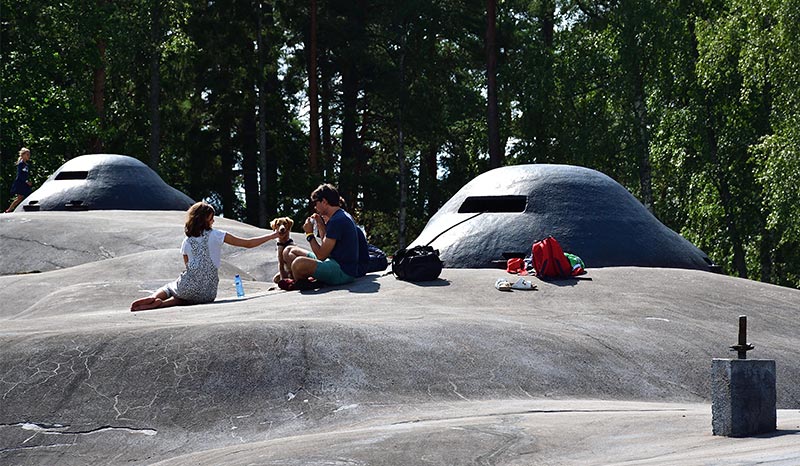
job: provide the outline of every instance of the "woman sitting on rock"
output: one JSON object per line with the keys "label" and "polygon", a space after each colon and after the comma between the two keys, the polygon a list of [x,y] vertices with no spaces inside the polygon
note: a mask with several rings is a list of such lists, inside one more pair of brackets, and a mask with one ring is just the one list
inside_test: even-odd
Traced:
{"label": "woman sitting on rock", "polygon": [[278,232],[251,238],[240,238],[222,230],[213,229],[215,211],[212,206],[204,202],[197,202],[189,208],[185,225],[186,237],[181,246],[181,251],[186,268],[177,280],[164,286],[150,296],[136,300],[131,305],[131,312],[171,306],[207,303],[213,302],[216,298],[219,278],[218,271],[220,264],[221,247],[223,242],[235,246],[249,248],[255,247],[279,237]]}

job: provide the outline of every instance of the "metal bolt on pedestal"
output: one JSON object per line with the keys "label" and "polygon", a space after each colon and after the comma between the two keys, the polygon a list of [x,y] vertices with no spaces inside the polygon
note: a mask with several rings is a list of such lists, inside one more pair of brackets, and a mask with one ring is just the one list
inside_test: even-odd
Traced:
{"label": "metal bolt on pedestal", "polygon": [[711,375],[712,395],[712,434],[733,437],[742,437],[758,435],[775,431],[777,418],[776,402],[777,398],[775,361],[762,359],[747,360],[746,352],[755,348],[747,342],[747,317],[741,314],[739,321],[738,343],[729,348],[738,353],[738,359],[713,359]]}
{"label": "metal bolt on pedestal", "polygon": [[746,359],[746,352],[750,350],[754,349],[754,345],[747,343],[747,315],[739,315],[739,321],[738,344],[730,346],[731,351],[738,351],[738,359]]}

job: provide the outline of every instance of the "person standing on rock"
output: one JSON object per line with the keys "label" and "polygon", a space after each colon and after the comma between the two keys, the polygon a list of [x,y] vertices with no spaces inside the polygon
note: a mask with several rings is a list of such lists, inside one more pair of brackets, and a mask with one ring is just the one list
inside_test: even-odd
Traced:
{"label": "person standing on rock", "polygon": [[[308,278],[330,285],[338,285],[348,283],[366,274],[369,261],[369,256],[366,238],[350,214],[341,207],[343,202],[336,188],[330,184],[322,184],[311,193],[310,199],[315,213],[306,219],[303,227],[310,249],[293,246],[284,249],[284,260],[291,268],[293,279],[284,279],[279,282],[279,287],[285,290],[307,289],[313,286]],[[313,231],[316,224],[320,241]]]}
{"label": "person standing on rock", "polygon": [[278,232],[251,238],[240,238],[225,231],[213,229],[215,211],[212,206],[204,202],[197,202],[189,208],[185,225],[186,237],[180,247],[186,269],[177,280],[164,286],[150,296],[133,301],[130,308],[131,312],[180,305],[210,303],[216,299],[219,278],[218,271],[221,260],[221,247],[223,243],[239,247],[252,248],[279,237]]}
{"label": "person standing on rock", "polygon": [[32,192],[32,183],[29,179],[30,169],[30,161],[31,153],[28,148],[22,147],[19,152],[19,157],[16,163],[17,174],[10,191],[13,201],[5,213],[13,212],[16,207]]}

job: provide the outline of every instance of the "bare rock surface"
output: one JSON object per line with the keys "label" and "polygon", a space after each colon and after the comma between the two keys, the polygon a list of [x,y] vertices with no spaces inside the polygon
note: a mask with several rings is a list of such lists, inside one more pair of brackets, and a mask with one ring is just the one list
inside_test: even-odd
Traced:
{"label": "bare rock surface", "polygon": [[[224,246],[219,295],[214,304],[130,313],[128,304],[176,277],[181,268],[178,247],[183,236],[182,212],[22,212],[0,216],[0,248],[3,252],[0,301],[0,464],[506,464],[798,464],[800,452],[800,362],[797,357],[800,291],[694,270],[628,267],[589,268],[587,279],[544,282],[533,278],[538,291],[495,291],[494,279],[508,274],[498,269],[445,269],[439,280],[415,285],[375,272],[349,285],[302,292],[280,292],[270,281],[277,268],[274,243],[248,250]],[[736,342],[737,316],[748,314],[752,358],[776,359],[778,386],[778,433],[753,438],[733,439],[711,436],[710,368],[713,357],[732,357],[727,347]],[[219,218],[215,226],[246,237],[264,232],[253,227]],[[236,299],[232,277],[237,272],[245,277],[246,298]]]}

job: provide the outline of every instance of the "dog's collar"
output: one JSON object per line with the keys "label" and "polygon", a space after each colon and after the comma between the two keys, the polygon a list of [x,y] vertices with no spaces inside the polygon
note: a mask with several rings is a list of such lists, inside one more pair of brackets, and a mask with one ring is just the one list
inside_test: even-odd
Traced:
{"label": "dog's collar", "polygon": [[293,239],[289,238],[286,242],[277,242],[277,246],[287,246],[293,244]]}

